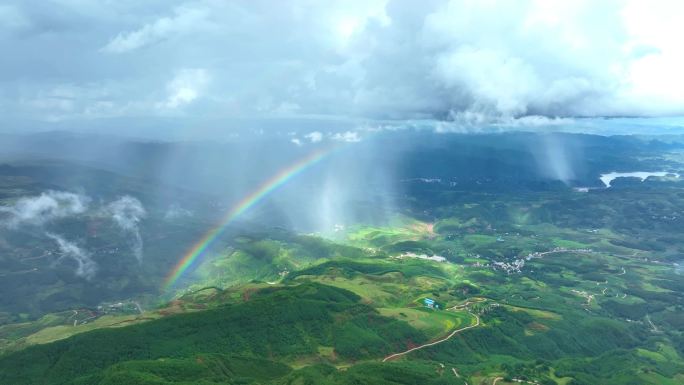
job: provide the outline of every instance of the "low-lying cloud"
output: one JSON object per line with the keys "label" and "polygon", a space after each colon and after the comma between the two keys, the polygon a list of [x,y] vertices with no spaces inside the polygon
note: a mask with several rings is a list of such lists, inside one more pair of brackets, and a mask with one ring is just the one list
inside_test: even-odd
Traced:
{"label": "low-lying cloud", "polygon": [[72,259],[76,264],[75,274],[80,277],[90,280],[95,276],[97,269],[97,264],[92,260],[90,255],[86,250],[79,247],[76,243],[68,241],[63,237],[54,233],[46,232],[45,235],[56,242],[58,246],[61,255],[57,261],[58,263],[64,259]]}
{"label": "low-lying cloud", "polygon": [[0,223],[11,228],[15,228],[21,225],[35,225],[39,226],[54,220],[84,213],[87,210],[90,199],[86,196],[69,192],[51,190],[45,192],[38,196],[21,198],[10,206],[0,206]]}
{"label": "low-lying cloud", "polygon": [[143,254],[143,241],[140,233],[139,224],[142,219],[146,217],[146,211],[139,200],[130,196],[124,196],[106,205],[105,210],[111,217],[118,226],[132,237],[130,241],[133,252],[138,262],[142,262]]}
{"label": "low-lying cloud", "polygon": [[[0,205],[0,226],[11,229],[15,229],[24,226],[36,226],[43,227],[56,220],[87,214],[90,208],[91,198],[85,195],[62,191],[49,190],[37,196],[23,197],[18,199],[14,204],[7,206]],[[105,205],[89,211],[93,214],[110,218],[113,222],[129,236],[129,240],[134,255],[138,261],[142,261],[143,255],[143,243],[139,227],[140,221],[147,216],[146,210],[138,199],[130,196],[124,196]],[[167,215],[187,215],[179,206],[173,213],[171,208]],[[56,240],[52,233],[51,238]]]}
{"label": "low-lying cloud", "polygon": [[[141,263],[143,256],[143,242],[139,226],[140,221],[147,216],[146,210],[138,199],[130,196],[124,196],[114,201],[94,208],[90,208],[92,199],[85,195],[62,191],[49,190],[37,196],[19,198],[14,204],[7,206],[0,206],[0,227],[15,229],[25,226],[33,226],[42,231],[49,238],[56,242],[61,254],[59,261],[65,259],[70,259],[77,263],[76,275],[89,279],[93,278],[98,268],[88,251],[60,235],[44,230],[50,228],[51,222],[81,215],[93,215],[110,219],[126,234],[135,258]],[[173,204],[166,213],[165,218],[169,220],[191,215],[193,213]]]}
{"label": "low-lying cloud", "polygon": [[195,214],[191,211],[184,208],[177,204],[171,204],[168,208],[164,214],[164,219],[168,221],[190,217]]}

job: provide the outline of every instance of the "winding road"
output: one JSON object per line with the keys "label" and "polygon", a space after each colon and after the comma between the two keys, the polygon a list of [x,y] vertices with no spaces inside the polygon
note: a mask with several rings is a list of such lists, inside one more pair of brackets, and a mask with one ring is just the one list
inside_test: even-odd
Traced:
{"label": "winding road", "polygon": [[462,331],[476,327],[480,325],[480,320],[479,316],[468,311],[469,314],[475,317],[476,323],[472,325],[457,329],[453,331],[447,336],[439,340],[421,345],[410,349],[403,352],[392,354],[384,358],[382,362],[385,362],[393,359],[421,349],[443,343]]}

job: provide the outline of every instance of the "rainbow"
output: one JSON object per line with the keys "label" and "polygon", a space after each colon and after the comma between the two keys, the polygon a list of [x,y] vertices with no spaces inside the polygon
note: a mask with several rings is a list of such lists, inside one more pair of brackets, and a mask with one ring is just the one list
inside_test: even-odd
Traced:
{"label": "rainbow", "polygon": [[319,162],[326,155],[330,153],[331,149],[323,149],[314,152],[283,169],[264,182],[255,190],[246,196],[231,208],[217,225],[209,231],[191,248],[184,255],[167,276],[164,282],[164,290],[171,288],[178,280],[193,264],[204,252],[225,230],[230,223],[246,211],[258,203],[271,193],[302,172],[309,167]]}

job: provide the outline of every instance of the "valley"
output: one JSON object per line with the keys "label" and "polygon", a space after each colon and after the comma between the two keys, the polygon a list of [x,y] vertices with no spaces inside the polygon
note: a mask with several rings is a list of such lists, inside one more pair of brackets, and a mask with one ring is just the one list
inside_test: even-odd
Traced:
{"label": "valley", "polygon": [[[192,206],[193,215],[180,215],[169,222],[166,208],[144,200],[147,215],[140,223],[145,256],[137,263],[130,242],[97,205],[72,217],[43,224],[5,229],[5,249],[19,245],[15,236],[33,240],[16,254],[16,264],[3,264],[3,293],[16,293],[3,299],[4,322],[0,325],[0,383],[12,384],[108,384],[350,384],[355,382],[385,384],[622,384],[626,383],[677,384],[684,380],[684,340],[680,320],[684,306],[680,272],[684,198],[678,180],[650,179],[635,184],[616,179],[611,188],[580,192],[561,186],[501,188],[501,184],[438,184],[417,179],[403,182],[405,194],[393,197],[396,208],[382,220],[337,224],[327,231],[301,231],[271,226],[259,219],[271,206],[257,207],[251,219],[226,226],[211,247],[170,286],[163,283],[181,254],[212,227],[215,209]],[[98,268],[93,279],[75,276],[75,263],[53,264],[66,250],[34,230],[60,228],[66,240],[76,238]],[[20,277],[59,273],[51,285],[31,294],[45,299],[42,306],[25,314],[23,285],[37,283]],[[86,299],[78,290],[89,290],[93,300]]]}

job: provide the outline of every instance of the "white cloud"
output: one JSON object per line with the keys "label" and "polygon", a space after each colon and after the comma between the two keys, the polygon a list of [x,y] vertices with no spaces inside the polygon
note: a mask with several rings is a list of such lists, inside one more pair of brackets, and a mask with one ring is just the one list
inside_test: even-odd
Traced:
{"label": "white cloud", "polygon": [[293,138],[289,141],[294,144],[298,146],[301,146],[302,144],[301,140],[297,138]]}
{"label": "white cloud", "polygon": [[146,211],[139,200],[130,196],[124,196],[108,204],[105,209],[105,213],[111,216],[117,225],[123,230],[129,233],[132,237],[130,241],[136,259],[141,263],[143,256],[143,241],[140,233],[139,226],[140,221],[146,217]]}
{"label": "white cloud", "polygon": [[311,143],[317,143],[323,140],[323,135],[322,133],[318,131],[314,131],[307,134],[303,137],[308,138]]}
{"label": "white cloud", "polygon": [[205,89],[209,81],[209,77],[206,69],[186,69],[178,71],[174,78],[166,85],[168,95],[166,100],[157,106],[167,109],[174,109],[187,104],[191,103],[201,96],[201,92]]}
{"label": "white cloud", "polygon": [[146,24],[139,29],[127,32],[122,32],[108,42],[101,50],[106,53],[117,54],[125,53],[158,43],[175,35],[190,31],[206,22],[207,10],[182,6],[175,9],[173,16],[167,17],[161,17],[150,23]]}
{"label": "white cloud", "polygon": [[340,133],[336,133],[331,136],[331,139],[338,141],[347,142],[357,142],[361,141],[361,138],[357,132],[351,131],[347,131]]}
{"label": "white cloud", "polygon": [[647,3],[638,1],[629,1],[622,11],[623,19],[630,37],[629,41],[625,46],[625,50],[632,56],[630,65],[627,70],[625,98],[633,105],[647,105],[649,109],[657,110],[660,108],[665,112],[673,107],[673,101],[678,108],[684,103],[684,77],[680,75],[684,64],[684,49],[680,37],[684,35],[684,25],[681,21],[684,10],[684,3],[680,1],[665,2],[657,1]]}
{"label": "white cloud", "polygon": [[[226,118],[317,117],[366,120],[413,120],[453,117],[474,122],[539,115],[549,117],[684,114],[684,77],[679,75],[684,63],[684,49],[679,38],[684,32],[682,1],[563,1],[449,0],[419,3],[396,0],[350,1],[320,4],[304,0],[272,3],[201,0],[192,3],[176,0],[146,4],[119,2],[105,8],[70,1],[59,5],[66,11],[30,9],[22,2],[10,0],[0,8],[0,21],[16,20],[10,29],[21,33],[0,34],[3,43],[12,54],[0,62],[0,113],[18,118],[46,120],[73,119],[88,125],[87,119],[111,117],[165,117],[191,105],[197,117]],[[55,79],[82,92],[71,96],[54,96]],[[36,62],[48,62],[53,65],[37,68]],[[43,39],[45,30],[55,39]]]}
{"label": "white cloud", "polygon": [[88,209],[89,198],[82,195],[60,191],[47,191],[36,197],[25,197],[18,200],[11,206],[0,206],[0,219],[4,225],[13,228],[22,225],[40,225],[58,219],[83,213]]}
{"label": "white cloud", "polygon": [[168,221],[189,217],[194,216],[193,212],[184,208],[177,204],[171,204],[168,208],[164,215],[164,219]]}
{"label": "white cloud", "polygon": [[97,270],[97,266],[88,252],[72,242],[68,241],[61,236],[51,233],[45,233],[47,237],[55,241],[58,245],[61,255],[58,261],[60,261],[65,258],[72,259],[77,265],[75,272],[76,275],[89,280],[93,278]]}
{"label": "white cloud", "polygon": [[126,195],[107,205],[107,209],[112,216],[113,219],[123,228],[128,230],[137,227],[138,223],[146,216],[146,211],[139,200],[133,197]]}

